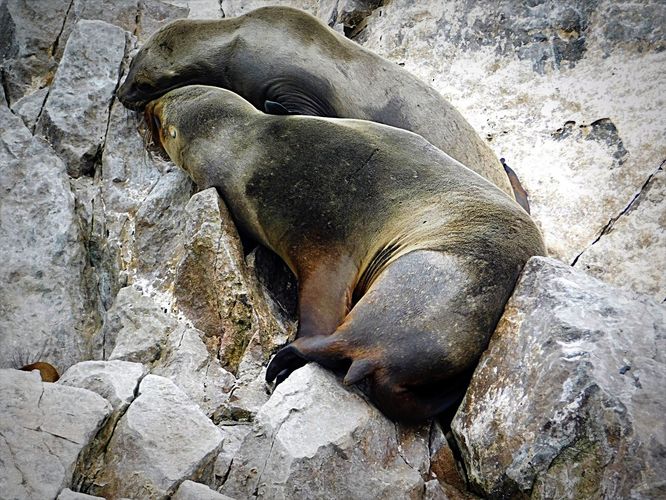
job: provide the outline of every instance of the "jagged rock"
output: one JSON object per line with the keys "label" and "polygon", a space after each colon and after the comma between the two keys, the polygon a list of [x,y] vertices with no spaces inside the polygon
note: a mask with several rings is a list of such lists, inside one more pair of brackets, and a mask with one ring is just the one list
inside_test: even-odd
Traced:
{"label": "jagged rock", "polygon": [[15,102],[12,107],[12,111],[20,116],[26,126],[31,130],[34,128],[47,96],[49,92],[49,88],[45,87],[23,97]]}
{"label": "jagged rock", "polygon": [[172,500],[234,500],[229,497],[212,490],[206,485],[187,480],[183,482],[178,489],[176,493],[172,496]]}
{"label": "jagged rock", "polygon": [[633,290],[653,296],[657,301],[666,301],[666,247],[666,177],[663,164],[637,194],[633,201],[619,218],[613,220],[597,241],[585,250],[577,261],[576,266],[605,281],[621,287],[631,282]]}
{"label": "jagged rock", "polygon": [[430,463],[430,473],[444,486],[450,486],[449,491],[455,490],[466,491],[466,484],[459,470],[457,461],[442,429],[438,424],[434,423],[431,428],[429,445],[430,453],[429,459]]}
{"label": "jagged rock", "polygon": [[250,424],[236,424],[234,425],[223,425],[219,427],[222,431],[224,436],[223,441],[222,448],[215,461],[213,473],[214,473],[214,484],[218,487],[223,483],[227,476],[234,458],[238,452],[245,438],[251,430]]}
{"label": "jagged rock", "polygon": [[497,498],[525,496],[544,498],[655,498],[666,494],[662,471],[666,469],[666,434],[664,392],[666,385],[666,309],[650,299],[614,288],[552,259],[534,257],[528,263],[486,352],[481,360],[465,398],[452,424],[472,484],[482,495]]}
{"label": "jagged rock", "polygon": [[3,498],[55,498],[60,490],[71,485],[75,464],[78,456],[90,442],[111,411],[109,403],[93,392],[51,383],[42,383],[38,373],[13,370],[0,370],[0,462],[3,466],[0,476],[0,488]]}
{"label": "jagged rock", "polygon": [[148,374],[139,385],[139,396],[135,399],[119,422],[108,445],[104,458],[105,466],[90,488],[91,493],[107,497],[125,496],[150,499],[161,498],[173,494],[179,484],[186,479],[204,479],[212,474],[212,464],[219,451],[223,435],[188,397],[168,379]]}
{"label": "jagged rock", "polygon": [[0,188],[2,199],[0,214],[0,278],[0,293],[0,366],[11,366],[14,357],[32,358],[40,356],[62,371],[78,361],[91,358],[90,337],[100,321],[97,311],[95,291],[84,242],[74,208],[74,199],[68,182],[64,164],[44,141],[33,137],[20,119],[4,106],[0,106]]}
{"label": "jagged rock", "polygon": [[167,341],[169,333],[177,327],[177,320],[169,315],[151,298],[145,295],[135,287],[125,287],[119,292],[113,307],[107,312],[103,328],[95,340],[96,355],[104,359],[130,361],[149,364],[158,359]]}
{"label": "jagged rock", "polygon": [[114,361],[85,361],[72,366],[59,379],[58,384],[85,389],[97,393],[109,402],[115,412],[123,413],[135,398],[137,389],[140,382],[148,373],[147,368],[141,364],[116,360]]}
{"label": "jagged rock", "polygon": [[76,25],[67,43],[63,56],[35,130],[45,136],[66,162],[70,176],[90,175],[99,161],[106,132],[111,103],[120,74],[120,68],[125,52],[125,32],[120,28],[101,21],[80,20]]}
{"label": "jagged rock", "polygon": [[92,496],[87,494],[73,491],[68,488],[62,490],[58,496],[56,500],[83,500],[98,499],[102,499],[103,497]]}
{"label": "jagged rock", "polygon": [[385,1],[383,0],[321,0],[319,5],[318,16],[330,26],[349,37],[354,37],[361,30],[365,27],[366,18],[378,7]]}
{"label": "jagged rock", "polygon": [[[244,262],[243,251],[235,226],[227,209],[214,187],[193,195],[185,207],[184,249],[177,265],[175,284],[176,306],[200,329],[206,333],[210,344],[219,347],[220,357],[224,367],[235,372],[252,336],[261,335],[263,345],[267,344],[268,340],[280,334],[280,326],[272,317],[264,296],[258,288],[257,280],[247,270]],[[271,345],[266,348],[266,357],[277,346]]]}
{"label": "jagged rock", "polygon": [[[72,26],[76,21],[83,20],[99,20],[119,27],[131,33],[136,29],[137,21],[141,2],[138,0],[74,0],[68,21],[72,20]],[[66,25],[62,33],[67,36],[69,26]]]}
{"label": "jagged rock", "polygon": [[71,0],[6,0],[0,3],[0,60],[3,84],[7,91],[6,97],[11,105],[24,96],[51,84],[58,62],[53,56],[60,42],[60,35]]}
{"label": "jagged rock", "polygon": [[170,334],[161,357],[153,371],[154,374],[167,377],[186,393],[193,402],[197,403],[204,413],[210,417],[228,398],[235,381],[235,377],[221,367],[220,361],[208,351],[202,339],[203,333],[196,329],[180,326]]}
{"label": "jagged rock", "polygon": [[[570,262],[597,237],[602,228],[622,210],[666,156],[663,133],[666,128],[666,116],[656,104],[664,93],[660,71],[666,64],[663,36],[657,35],[666,21],[666,6],[658,0],[639,2],[610,0],[559,2],[521,2],[506,0],[484,4],[482,9],[473,1],[456,2],[393,0],[375,10],[367,19],[367,26],[354,40],[401,65],[437,89],[461,112],[517,174],[530,196],[532,214],[543,231],[549,254]],[[643,268],[637,277],[632,270],[645,254],[663,251],[662,242],[635,238],[630,227],[619,227],[614,238],[624,246],[625,260],[609,260],[603,276],[622,275],[623,286],[643,292],[645,282],[659,280],[653,276],[647,280],[641,274],[664,275],[660,269]],[[571,134],[561,134],[569,126]]]}
{"label": "jagged rock", "polygon": [[172,286],[182,243],[182,234],[185,224],[183,213],[192,193],[193,184],[186,174],[179,168],[171,165],[171,170],[166,171],[159,179],[143,201],[136,214],[133,230],[133,252],[130,266],[151,283],[154,288],[165,290]]}
{"label": "jagged rock", "polygon": [[418,469],[410,466],[400,452],[400,440],[394,424],[381,415],[379,411],[354,392],[345,389],[331,373],[316,365],[311,364],[291,374],[287,380],[278,386],[271,398],[257,414],[253,430],[248,434],[232,464],[227,481],[221,486],[221,492],[236,498],[293,498],[297,496],[309,498],[421,498],[424,484]]}

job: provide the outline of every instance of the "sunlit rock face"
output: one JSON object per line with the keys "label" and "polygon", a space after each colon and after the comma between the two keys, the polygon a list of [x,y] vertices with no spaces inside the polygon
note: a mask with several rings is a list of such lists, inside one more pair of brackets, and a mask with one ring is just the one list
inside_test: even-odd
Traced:
{"label": "sunlit rock face", "polygon": [[[501,1],[497,2],[380,0],[0,0],[0,369],[0,491],[19,497],[241,498],[346,497],[352,498],[595,497],[653,498],[666,495],[658,472],[664,470],[664,300],[666,296],[664,88],[666,7],[661,1]],[[297,371],[275,391],[264,383],[265,365],[275,351],[295,335],[295,279],[274,254],[241,241],[226,206],[214,188],[200,192],[186,174],[154,150],[141,115],[125,109],[114,96],[135,51],[160,27],[177,18],[222,19],[270,4],[304,8],[346,37],[412,72],[447,98],[519,177],[529,196],[533,215],[545,238],[551,258],[529,262],[453,423],[453,434],[432,421],[414,429],[390,422],[354,388],[345,388],[332,373],[313,365]],[[51,362],[63,376],[57,384],[41,383],[38,374],[10,370],[38,360]]]}

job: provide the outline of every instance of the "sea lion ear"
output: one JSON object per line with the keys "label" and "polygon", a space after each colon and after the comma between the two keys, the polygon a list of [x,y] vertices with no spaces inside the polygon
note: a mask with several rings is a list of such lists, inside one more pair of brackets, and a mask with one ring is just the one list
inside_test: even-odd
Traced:
{"label": "sea lion ear", "polygon": [[275,101],[266,100],[264,104],[264,109],[266,113],[273,115],[287,115],[291,114],[288,109],[281,104]]}
{"label": "sea lion ear", "polygon": [[346,385],[352,385],[357,383],[375,371],[375,366],[373,362],[367,359],[358,359],[353,361],[344,378],[343,383]]}

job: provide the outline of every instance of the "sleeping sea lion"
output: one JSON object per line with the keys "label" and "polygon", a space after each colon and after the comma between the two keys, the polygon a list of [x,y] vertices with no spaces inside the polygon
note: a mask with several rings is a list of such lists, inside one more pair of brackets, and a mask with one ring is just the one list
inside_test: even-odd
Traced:
{"label": "sleeping sea lion", "polygon": [[514,192],[502,166],[492,151],[460,113],[435,90],[405,70],[342,36],[308,13],[289,7],[264,7],[238,17],[219,20],[178,20],[162,28],[149,39],[132,60],[127,78],[117,92],[119,100],[129,109],[142,109],[147,102],[175,88],[191,84],[214,85],[234,91],[258,108],[276,114],[297,114],[370,120],[415,132],[452,157],[490,181],[513,198]]}
{"label": "sleeping sea lion", "polygon": [[528,214],[494,186],[416,134],[374,122],[306,116],[277,116],[264,114],[236,94],[216,87],[190,86],[171,91],[146,107],[146,118],[153,128],[153,135],[174,162],[185,170],[201,189],[216,187],[239,227],[280,256],[298,278],[299,327],[296,340],[277,353],[266,370],[269,382],[310,360],[345,373],[345,384],[364,381],[369,398],[390,418],[421,421],[446,409],[462,391],[460,384],[483,352],[525,261],[544,252],[542,237]]}

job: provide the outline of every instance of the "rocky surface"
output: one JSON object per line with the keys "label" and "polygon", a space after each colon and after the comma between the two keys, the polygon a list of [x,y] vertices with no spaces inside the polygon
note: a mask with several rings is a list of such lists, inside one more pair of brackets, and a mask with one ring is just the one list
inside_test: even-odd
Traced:
{"label": "rocky surface", "polygon": [[[63,376],[57,384],[41,384],[37,374],[0,370],[0,491],[21,498],[87,498],[91,496],[143,498],[284,498],[318,496],[365,498],[575,497],[592,496],[651,498],[665,494],[657,472],[664,469],[663,381],[663,303],[666,293],[664,163],[666,151],[663,103],[666,60],[663,1],[519,2],[328,0],[0,0],[0,305],[0,368],[41,360],[54,364]],[[345,389],[332,374],[313,365],[299,370],[274,392],[264,383],[265,362],[295,332],[295,279],[267,249],[244,247],[216,190],[198,191],[186,175],[148,145],[141,115],[125,110],[113,96],[135,50],[159,27],[176,18],[215,18],[238,15],[265,4],[292,5],[313,12],[339,32],[412,71],[447,97],[518,174],[530,195],[534,217],[543,231],[551,254],[566,264],[540,259],[530,262],[454,423],[455,436],[433,423],[410,429],[388,421],[356,391]],[[565,263],[645,296],[638,297],[595,281]]]}
{"label": "rocky surface", "polygon": [[453,430],[460,447],[472,487],[484,496],[498,498],[529,496],[539,498],[657,498],[666,494],[662,471],[666,468],[666,425],[662,417],[666,410],[664,399],[666,384],[666,310],[660,303],[612,287],[552,259],[534,258],[527,265],[487,350],[479,364],[466,397],[453,422]]}
{"label": "rocky surface", "polygon": [[91,391],[42,382],[37,372],[22,372],[14,370],[0,370],[0,488],[3,498],[55,498],[61,489],[71,486],[72,477],[78,456],[89,444],[111,411],[111,406],[106,400]]}

